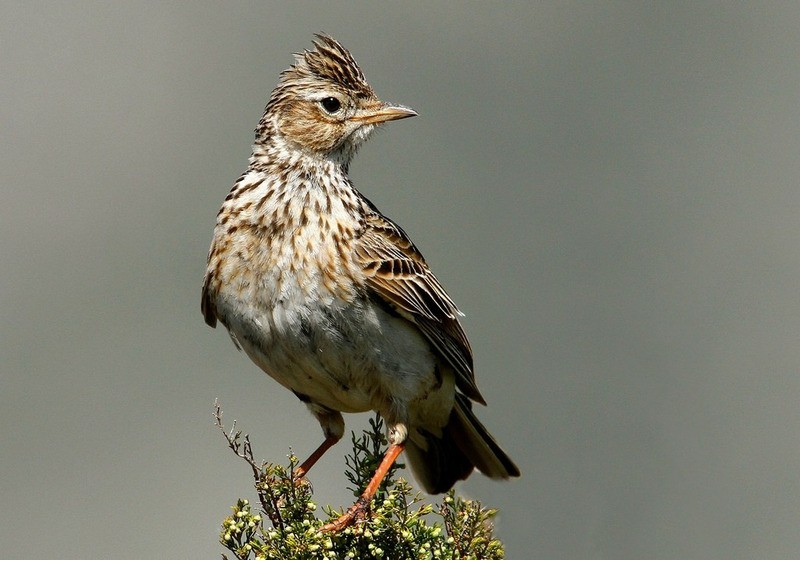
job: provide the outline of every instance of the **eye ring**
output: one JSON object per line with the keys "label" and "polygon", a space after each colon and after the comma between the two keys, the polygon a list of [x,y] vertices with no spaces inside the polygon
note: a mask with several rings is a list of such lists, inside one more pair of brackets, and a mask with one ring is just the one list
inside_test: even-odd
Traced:
{"label": "eye ring", "polygon": [[337,98],[333,97],[327,97],[320,100],[320,104],[327,113],[332,114],[337,113],[341,108],[341,102]]}

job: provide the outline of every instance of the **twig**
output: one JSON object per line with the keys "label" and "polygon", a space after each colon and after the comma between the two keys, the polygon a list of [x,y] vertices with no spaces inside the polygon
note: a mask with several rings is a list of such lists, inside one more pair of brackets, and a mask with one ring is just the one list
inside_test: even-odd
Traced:
{"label": "twig", "polygon": [[234,420],[230,432],[226,432],[222,419],[221,406],[218,399],[215,399],[214,410],[215,424],[221,431],[232,451],[240,458],[244,460],[250,465],[255,482],[255,486],[262,509],[272,522],[274,526],[283,530],[284,524],[278,508],[277,498],[272,494],[264,469],[267,462],[257,463],[254,457],[248,434],[242,435],[242,431],[236,431],[236,420]]}

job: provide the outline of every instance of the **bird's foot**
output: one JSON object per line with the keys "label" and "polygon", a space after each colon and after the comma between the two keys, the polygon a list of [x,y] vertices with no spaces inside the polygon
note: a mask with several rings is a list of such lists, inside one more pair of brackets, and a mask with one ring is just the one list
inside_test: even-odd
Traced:
{"label": "bird's foot", "polygon": [[319,531],[337,533],[354,524],[363,522],[368,517],[370,509],[370,501],[362,497],[342,515],[336,520],[322,527]]}
{"label": "bird's foot", "polygon": [[311,483],[306,476],[307,472],[299,467],[293,471],[291,476],[291,480],[295,488],[301,488],[305,486],[311,486]]}

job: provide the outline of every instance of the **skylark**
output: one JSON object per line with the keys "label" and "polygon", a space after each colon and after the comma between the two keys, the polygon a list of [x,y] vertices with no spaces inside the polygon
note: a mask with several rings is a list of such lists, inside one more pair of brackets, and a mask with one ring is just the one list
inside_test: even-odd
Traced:
{"label": "skylark", "polygon": [[318,35],[313,48],[295,56],[295,63],[282,73],[258,125],[248,168],[237,180],[218,213],[202,293],[202,312],[208,325],[224,324],[235,343],[264,371],[304,402],[321,425],[325,440],[297,470],[301,476],[345,433],[342,412],[377,411],[386,420],[390,445],[382,463],[360,500],[326,530],[339,530],[362,517],[387,470],[403,450],[418,482],[430,493],[442,493],[476,469],[491,478],[502,479],[519,475],[519,470],[472,412],[472,401],[485,404],[474,380],[472,350],[457,318],[461,314],[406,233],[357,191],[348,177],[348,167],[359,146],[384,122],[416,116],[412,109],[379,101],[350,52],[327,35]]}

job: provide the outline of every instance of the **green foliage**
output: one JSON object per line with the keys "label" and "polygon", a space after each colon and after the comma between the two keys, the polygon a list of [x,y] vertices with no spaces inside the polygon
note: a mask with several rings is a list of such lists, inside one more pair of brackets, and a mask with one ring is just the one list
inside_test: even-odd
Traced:
{"label": "green foliage", "polygon": [[[390,471],[371,504],[371,516],[364,522],[337,533],[319,532],[323,525],[336,519],[342,514],[329,507],[323,508],[324,518],[318,518],[311,486],[306,480],[294,477],[293,473],[298,464],[297,458],[291,454],[288,467],[254,461],[248,437],[234,428],[228,434],[223,430],[231,449],[252,467],[260,508],[255,511],[248,500],[239,498],[231,516],[223,520],[220,541],[236,559],[342,559],[349,558],[420,559],[501,559],[504,554],[502,543],[493,535],[492,520],[497,510],[483,508],[480,503],[455,496],[452,490],[436,505],[424,502],[421,493],[413,490],[408,482],[395,476],[396,467]],[[380,417],[370,420],[370,428],[359,438],[352,434],[353,451],[346,459],[346,475],[356,496],[362,492],[385,452],[386,442]],[[221,413],[217,404],[216,415],[218,427],[222,428]]]}

